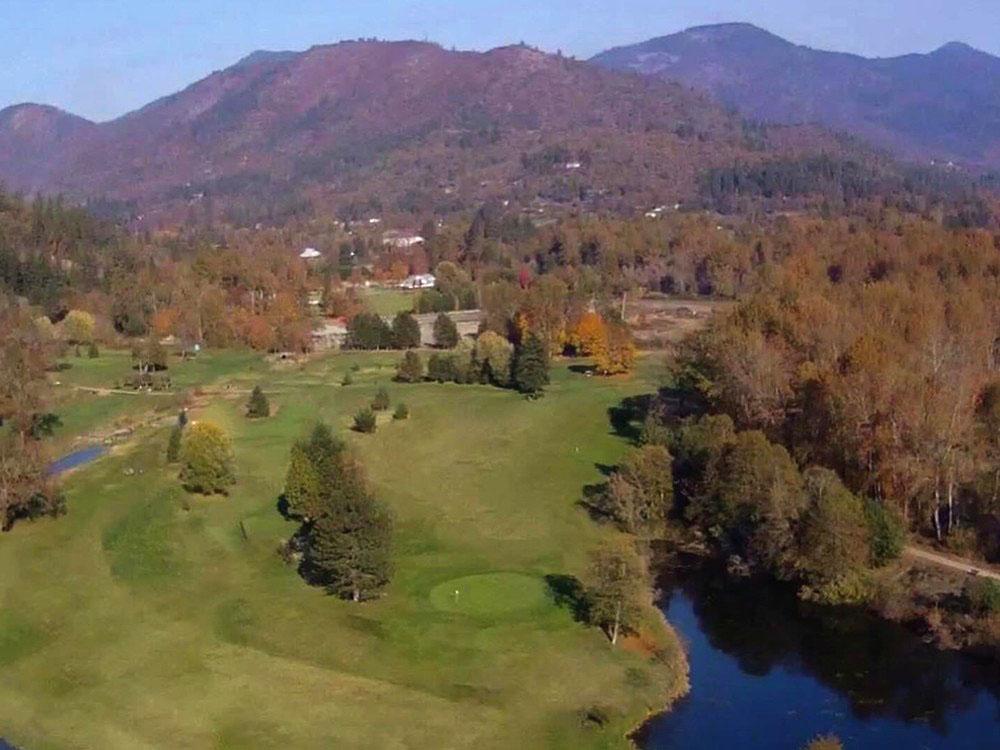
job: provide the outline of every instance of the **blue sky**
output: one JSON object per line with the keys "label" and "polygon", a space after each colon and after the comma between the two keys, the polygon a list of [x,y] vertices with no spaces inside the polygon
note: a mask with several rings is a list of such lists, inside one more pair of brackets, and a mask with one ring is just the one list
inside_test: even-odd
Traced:
{"label": "blue sky", "polygon": [[186,85],[256,49],[303,49],[312,45],[359,37],[427,39],[463,49],[483,49],[520,41],[584,58],[610,46],[636,42],[699,24],[748,20],[800,44],[876,56],[934,49],[947,41],[958,40],[1000,55],[1000,0],[605,0],[506,0],[350,0],[85,0],[0,0],[0,108],[23,100],[49,103],[96,120],[112,118]]}

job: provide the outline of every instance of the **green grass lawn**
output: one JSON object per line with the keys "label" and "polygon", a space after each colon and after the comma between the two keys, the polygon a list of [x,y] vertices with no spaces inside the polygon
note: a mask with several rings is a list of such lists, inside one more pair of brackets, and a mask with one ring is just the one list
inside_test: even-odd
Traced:
{"label": "green grass lawn", "polygon": [[[294,370],[268,370],[258,361],[207,364],[197,377],[230,379],[239,386],[263,381],[277,414],[253,423],[242,416],[246,395],[217,396],[194,416],[220,422],[234,438],[239,481],[229,498],[188,497],[178,486],[175,469],[164,466],[165,429],[141,434],[134,444],[72,475],[66,481],[70,514],[60,520],[21,524],[0,538],[0,734],[27,749],[70,748],[599,748],[628,746],[624,734],[684,686],[684,667],[676,642],[650,611],[650,637],[665,647],[667,658],[655,662],[636,650],[610,648],[602,633],[581,624],[551,596],[545,576],[580,574],[588,550],[611,531],[595,524],[577,504],[583,485],[601,480],[598,465],[614,464],[628,445],[610,430],[606,410],[628,395],[650,391],[656,363],[646,361],[633,381],[611,381],[581,377],[558,365],[548,396],[534,403],[493,387],[389,383],[396,356],[343,354],[323,358]],[[317,419],[325,419],[348,437],[367,467],[377,492],[396,512],[395,575],[383,599],[362,605],[338,601],[305,584],[275,551],[294,529],[276,511],[290,444]],[[411,408],[411,419],[396,423],[383,416],[375,436],[347,433],[352,416],[382,384]],[[581,718],[594,707],[610,718],[603,726]],[[350,366],[357,365],[352,387],[337,385]]]}
{"label": "green grass lawn", "polygon": [[370,288],[364,291],[362,298],[367,307],[377,314],[385,316],[392,316],[399,312],[412,310],[416,301],[417,292],[395,289]]}

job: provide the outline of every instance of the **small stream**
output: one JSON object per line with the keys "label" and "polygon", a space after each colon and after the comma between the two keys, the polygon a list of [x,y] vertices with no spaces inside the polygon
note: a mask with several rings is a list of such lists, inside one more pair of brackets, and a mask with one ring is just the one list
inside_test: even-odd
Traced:
{"label": "small stream", "polygon": [[759,582],[732,583],[719,574],[691,570],[661,582],[665,595],[661,607],[686,644],[690,665],[691,692],[668,713],[651,720],[635,738],[645,750],[693,750],[699,748],[739,748],[743,750],[797,750],[818,734],[837,734],[847,750],[904,749],[986,750],[1000,747],[1000,665],[933,649],[908,630],[856,610],[823,608],[799,602],[787,588]]}

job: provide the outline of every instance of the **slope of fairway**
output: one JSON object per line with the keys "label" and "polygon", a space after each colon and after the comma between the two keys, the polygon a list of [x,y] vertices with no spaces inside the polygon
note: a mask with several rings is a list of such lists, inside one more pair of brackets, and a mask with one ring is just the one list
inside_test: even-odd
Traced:
{"label": "slope of fairway", "polygon": [[[548,396],[536,403],[490,387],[389,384],[396,356],[336,355],[295,370],[230,373],[232,396],[211,398],[192,416],[217,421],[233,435],[239,481],[229,498],[187,497],[163,460],[164,429],[142,431],[132,446],[67,478],[69,516],[20,526],[0,538],[0,734],[29,750],[76,747],[125,748],[573,748],[626,746],[623,734],[684,687],[683,655],[651,615],[649,640],[664,649],[657,661],[635,650],[611,649],[599,631],[582,625],[550,595],[547,576],[579,575],[588,550],[611,531],[595,524],[577,504],[583,485],[601,480],[599,465],[614,464],[628,445],[610,431],[606,410],[626,396],[651,390],[648,380],[610,381],[581,377],[560,365]],[[405,400],[413,416],[405,422],[382,421],[375,436],[349,435],[379,494],[396,513],[395,576],[383,600],[361,605],[341,602],[305,585],[275,552],[294,529],[276,511],[291,442],[322,418],[346,434],[352,414],[387,383],[394,401]],[[271,419],[251,422],[242,417],[247,388],[261,379],[278,411]],[[342,387],[339,380],[353,364],[355,385]]]}

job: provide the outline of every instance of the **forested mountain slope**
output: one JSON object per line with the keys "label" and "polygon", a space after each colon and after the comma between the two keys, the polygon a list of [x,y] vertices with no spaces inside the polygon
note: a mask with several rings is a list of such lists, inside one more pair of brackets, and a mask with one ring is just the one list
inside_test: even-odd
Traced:
{"label": "forested mountain slope", "polygon": [[665,80],[678,81],[702,91],[753,119],[786,123],[815,122],[859,136],[910,158],[954,160],[972,166],[1000,168],[1000,59],[960,43],[950,43],[930,53],[879,59],[813,49],[792,43],[750,24],[725,24],[697,28],[600,53],[592,61],[608,69],[635,71]]}
{"label": "forested mountain slope", "polygon": [[[495,197],[526,205],[534,201],[633,211],[655,203],[689,199],[701,193],[704,169],[806,153],[858,151],[817,128],[748,128],[739,118],[686,87],[601,68],[518,45],[482,53],[449,51],[429,43],[359,41],[316,47],[300,53],[259,52],[180,91],[115,120],[94,125],[52,109],[29,119],[21,106],[0,112],[0,178],[16,189],[134,202],[151,225],[212,213],[237,221],[282,220],[315,209],[333,209],[346,217],[394,210],[444,214]],[[15,140],[43,145],[25,150]]]}

